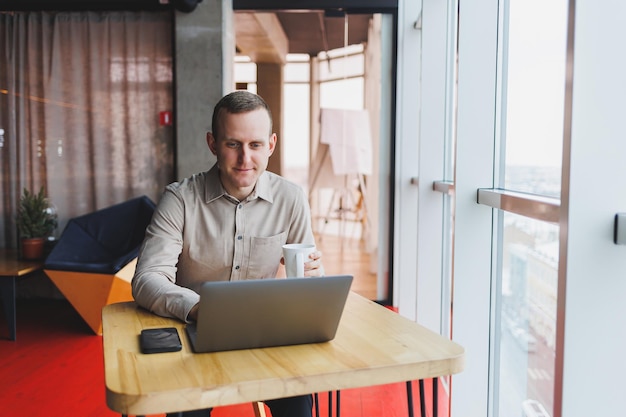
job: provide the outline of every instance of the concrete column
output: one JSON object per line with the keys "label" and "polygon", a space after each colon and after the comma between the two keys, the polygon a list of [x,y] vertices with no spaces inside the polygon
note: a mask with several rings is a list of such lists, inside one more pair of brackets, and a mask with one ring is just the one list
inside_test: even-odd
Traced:
{"label": "concrete column", "polygon": [[280,63],[257,63],[257,92],[267,103],[272,111],[273,119],[273,129],[278,138],[276,148],[269,162],[267,170],[282,176],[283,170],[282,134],[283,130],[283,97],[284,65]]}
{"label": "concrete column", "polygon": [[207,170],[214,164],[215,158],[210,152],[205,140],[207,131],[211,131],[211,118],[213,107],[222,96],[234,89],[233,72],[235,48],[235,34],[234,30],[232,0],[203,0],[192,13],[175,12],[174,33],[175,51],[175,120],[176,132],[175,136],[177,153],[176,166],[176,179],[179,180],[195,173]]}

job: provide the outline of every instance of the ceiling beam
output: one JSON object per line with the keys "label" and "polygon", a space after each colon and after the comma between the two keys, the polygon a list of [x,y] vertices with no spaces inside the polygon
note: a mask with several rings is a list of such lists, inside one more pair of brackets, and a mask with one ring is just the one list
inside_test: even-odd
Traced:
{"label": "ceiling beam", "polygon": [[286,63],[286,56],[289,50],[289,42],[280,22],[274,13],[264,13],[238,12],[234,14],[235,18],[236,43],[238,49],[241,53],[250,57],[253,62],[262,63],[278,63],[282,64]]}
{"label": "ceiling beam", "polygon": [[395,12],[398,8],[398,0],[233,0],[233,6],[234,10],[305,10],[342,9],[349,12],[363,12],[367,13],[378,12]]}

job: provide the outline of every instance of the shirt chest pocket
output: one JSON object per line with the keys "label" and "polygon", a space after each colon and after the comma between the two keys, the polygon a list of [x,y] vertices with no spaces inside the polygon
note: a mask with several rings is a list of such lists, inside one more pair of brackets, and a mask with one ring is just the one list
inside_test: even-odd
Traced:
{"label": "shirt chest pocket", "polygon": [[251,237],[248,256],[248,266],[246,274],[247,278],[271,278],[275,277],[279,266],[282,255],[282,245],[286,243],[287,232],[268,237]]}

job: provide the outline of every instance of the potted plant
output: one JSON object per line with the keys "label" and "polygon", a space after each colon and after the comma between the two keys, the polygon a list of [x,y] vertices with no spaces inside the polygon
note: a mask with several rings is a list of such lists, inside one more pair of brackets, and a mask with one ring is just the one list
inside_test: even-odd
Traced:
{"label": "potted plant", "polygon": [[44,193],[44,189],[42,186],[40,190],[37,194],[31,192],[25,188],[21,197],[17,215],[17,226],[19,231],[21,246],[21,253],[23,258],[33,260],[42,258],[44,245],[46,238],[54,231],[57,226],[57,216],[48,201]]}

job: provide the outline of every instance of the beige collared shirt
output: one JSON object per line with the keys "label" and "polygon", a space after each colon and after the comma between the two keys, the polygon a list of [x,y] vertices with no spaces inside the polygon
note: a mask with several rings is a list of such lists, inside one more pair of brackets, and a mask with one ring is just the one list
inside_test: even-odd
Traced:
{"label": "beige collared shirt", "polygon": [[138,304],[162,316],[175,317],[185,320],[190,310],[199,300],[198,292],[202,281],[221,281],[275,277],[282,257],[282,245],[286,243],[315,243],[311,227],[310,212],[306,196],[300,187],[273,173],[265,172],[260,176],[252,194],[242,202],[226,193],[219,179],[217,165],[207,171],[167,186],[155,212],[140,251],[137,267],[132,282],[133,295]]}

